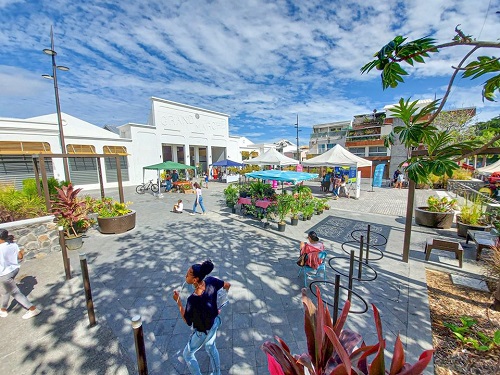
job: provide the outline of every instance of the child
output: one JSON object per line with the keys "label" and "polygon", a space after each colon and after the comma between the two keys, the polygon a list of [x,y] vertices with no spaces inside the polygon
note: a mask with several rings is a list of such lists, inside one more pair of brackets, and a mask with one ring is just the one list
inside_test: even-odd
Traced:
{"label": "child", "polygon": [[177,213],[182,213],[183,211],[183,204],[181,199],[179,199],[177,203],[177,204],[174,205],[173,208],[172,212]]}
{"label": "child", "polygon": [[204,180],[205,188],[209,189],[208,188],[208,185],[209,179],[208,175],[205,173],[204,174]]}

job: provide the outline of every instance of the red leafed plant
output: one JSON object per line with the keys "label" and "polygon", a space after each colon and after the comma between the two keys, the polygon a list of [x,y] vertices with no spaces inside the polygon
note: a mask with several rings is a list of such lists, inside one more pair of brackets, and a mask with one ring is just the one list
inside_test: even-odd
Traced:
{"label": "red leafed plant", "polygon": [[56,188],[57,192],[56,200],[52,201],[53,207],[53,213],[59,225],[63,225],[66,237],[77,236],[79,232],[87,227],[86,223],[88,222],[86,205],[85,201],[77,199],[77,197],[82,188],[74,189],[71,183],[67,186],[63,186],[60,188]]}
{"label": "red leafed plant", "polygon": [[[418,375],[422,373],[432,359],[433,350],[424,351],[415,365],[405,363],[405,357],[402,343],[398,335],[395,345],[390,370],[386,370],[384,359],[385,341],[382,335],[382,325],[378,309],[372,304],[378,339],[378,344],[367,346],[359,334],[347,329],[343,329],[350,307],[350,302],[346,301],[343,310],[334,325],[326,305],[322,302],[320,289],[316,287],[317,301],[317,309],[312,301],[308,298],[306,289],[302,289],[302,297],[305,321],[304,327],[307,341],[308,352],[300,355],[292,355],[286,343],[278,337],[274,337],[279,344],[267,341],[262,346],[262,350],[266,353],[268,360],[268,368],[271,375],[305,375],[305,368],[312,375]],[[375,355],[370,364],[368,361],[368,356]]]}

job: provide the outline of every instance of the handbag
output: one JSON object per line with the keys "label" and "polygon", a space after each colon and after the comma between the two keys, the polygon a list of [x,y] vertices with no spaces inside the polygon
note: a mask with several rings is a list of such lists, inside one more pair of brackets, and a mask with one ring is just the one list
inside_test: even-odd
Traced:
{"label": "handbag", "polygon": [[307,254],[303,253],[305,254],[301,254],[296,263],[297,263],[298,266],[302,267],[306,265],[306,262]]}

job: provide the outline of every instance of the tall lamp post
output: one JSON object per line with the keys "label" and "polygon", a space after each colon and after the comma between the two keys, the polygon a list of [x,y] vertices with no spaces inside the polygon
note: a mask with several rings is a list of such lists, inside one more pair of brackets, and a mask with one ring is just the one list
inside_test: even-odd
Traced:
{"label": "tall lamp post", "polygon": [[[63,127],[60,105],[58,90],[57,77],[57,70],[65,71],[69,71],[69,68],[65,66],[56,65],[55,57],[57,54],[54,47],[53,29],[51,25],[51,49],[43,49],[44,53],[52,57],[52,75],[42,75],[42,77],[48,79],[52,79],[54,84],[55,99],[56,103],[56,108],[58,119],[59,136],[61,149],[63,154],[67,152],[65,143]],[[70,177],[68,162],[67,158],[63,158],[64,172],[64,177],[65,181],[69,181]]]}
{"label": "tall lamp post", "polygon": [[297,149],[297,159],[299,162],[300,164],[301,160],[299,149],[299,120],[298,115],[297,113],[297,118],[296,122],[295,127],[297,131],[296,133]]}

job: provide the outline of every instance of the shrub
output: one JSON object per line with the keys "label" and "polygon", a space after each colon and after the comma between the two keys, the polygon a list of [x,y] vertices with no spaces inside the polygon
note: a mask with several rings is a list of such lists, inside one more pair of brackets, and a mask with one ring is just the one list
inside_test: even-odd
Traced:
{"label": "shrub", "polygon": [[456,208],[457,204],[457,200],[455,199],[449,199],[445,197],[441,198],[434,196],[430,196],[427,201],[429,211],[434,212],[447,212],[452,211]]}
{"label": "shrub", "polygon": [[38,196],[35,192],[34,196],[29,192],[22,191],[18,191],[12,186],[0,186],[0,222],[9,222],[43,216],[48,214],[46,210],[45,202],[43,198]]}

